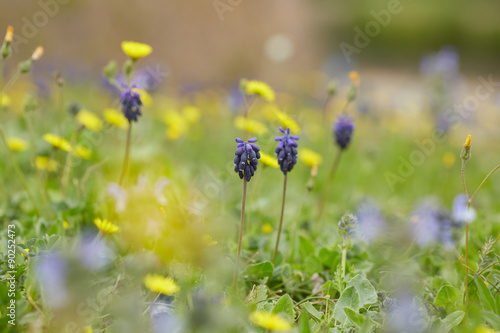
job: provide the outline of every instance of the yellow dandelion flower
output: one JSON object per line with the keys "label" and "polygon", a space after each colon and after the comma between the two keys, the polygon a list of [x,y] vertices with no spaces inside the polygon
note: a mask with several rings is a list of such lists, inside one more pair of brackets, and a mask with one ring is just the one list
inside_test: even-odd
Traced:
{"label": "yellow dandelion flower", "polygon": [[282,332],[289,331],[293,326],[286,320],[277,314],[273,314],[261,311],[254,311],[250,316],[251,321],[255,324],[264,328],[271,331],[278,331]]}
{"label": "yellow dandelion flower", "polygon": [[349,76],[353,86],[358,87],[360,82],[359,73],[356,71],[351,71],[349,74]]}
{"label": "yellow dandelion flower", "polygon": [[274,102],[275,98],[275,93],[271,87],[266,83],[260,81],[254,80],[250,80],[252,81],[246,81],[243,85],[245,94],[250,95],[255,95],[259,96],[263,98],[267,101],[270,102]]}
{"label": "yellow dandelion flower", "polygon": [[50,172],[54,172],[58,170],[58,165],[57,161],[54,160],[44,156],[37,156],[35,160],[35,167],[40,170],[45,170]]}
{"label": "yellow dandelion flower", "polygon": [[298,153],[299,157],[300,160],[305,164],[311,167],[317,166],[317,165],[321,164],[323,159],[321,155],[309,149],[305,148],[304,149],[300,149]]}
{"label": "yellow dandelion flower", "polygon": [[[23,250],[26,252],[29,252],[29,248],[27,248]],[[22,256],[27,257],[24,253],[21,253]]]}
{"label": "yellow dandelion flower", "polygon": [[25,151],[27,149],[28,145],[28,143],[23,139],[16,137],[11,137],[7,139],[7,145],[10,150],[17,152]]}
{"label": "yellow dandelion flower", "polygon": [[195,124],[196,123],[200,120],[201,116],[201,112],[199,108],[194,106],[184,106],[181,112],[183,117],[191,124]]}
{"label": "yellow dandelion flower", "polygon": [[71,151],[71,144],[65,139],[61,137],[51,133],[48,133],[43,136],[44,140],[50,144],[55,148],[56,148],[67,151]]}
{"label": "yellow dandelion flower", "polygon": [[2,95],[4,96],[0,97],[0,106],[2,106],[6,107],[10,105],[11,103],[11,98],[6,95]]}
{"label": "yellow dandelion flower", "polygon": [[268,129],[267,129],[266,125],[263,124],[259,122],[242,116],[239,116],[235,118],[234,124],[237,129],[245,131],[254,134],[260,135],[266,133]]}
{"label": "yellow dandelion flower", "polygon": [[148,274],[143,281],[146,287],[150,290],[156,293],[161,293],[165,295],[172,295],[180,291],[180,288],[175,282],[172,278],[166,277],[161,276],[156,274]]}
{"label": "yellow dandelion flower", "polygon": [[119,231],[119,227],[111,222],[105,219],[96,218],[94,221],[94,223],[100,231],[106,234],[108,234],[115,233]]}
{"label": "yellow dandelion flower", "polygon": [[147,44],[130,41],[125,41],[120,44],[124,53],[132,59],[135,60],[142,58],[152,53],[152,48],[151,46]]}
{"label": "yellow dandelion flower", "polygon": [[66,231],[69,227],[69,223],[67,221],[63,221],[63,227]]}
{"label": "yellow dandelion flower", "polygon": [[90,159],[92,155],[92,151],[85,147],[81,145],[77,145],[75,148],[75,154],[79,157],[83,159]]}
{"label": "yellow dandelion flower", "polygon": [[144,89],[132,88],[132,91],[138,93],[139,93],[141,101],[142,102],[144,106],[149,107],[153,104],[153,101],[151,95],[145,90]]}
{"label": "yellow dandelion flower", "polygon": [[471,146],[471,135],[468,135],[466,139],[466,141],[464,145],[464,148],[469,149]]}
{"label": "yellow dandelion flower", "polygon": [[272,225],[269,223],[264,223],[262,227],[262,233],[267,234],[273,233],[272,232]]}
{"label": "yellow dandelion flower", "polygon": [[176,111],[171,110],[165,113],[164,117],[164,121],[167,125],[166,135],[169,140],[177,140],[183,135],[187,132],[189,127],[187,121]]}
{"label": "yellow dandelion flower", "polygon": [[209,246],[213,246],[219,243],[213,239],[210,234],[206,234],[202,236],[202,241],[205,245]]}
{"label": "yellow dandelion flower", "polygon": [[86,326],[84,327],[83,328],[83,333],[93,333],[93,328],[92,330],[91,326]]}
{"label": "yellow dandelion flower", "polygon": [[8,26],[5,37],[4,39],[5,43],[9,44],[11,43],[13,39],[14,29],[12,26]]}
{"label": "yellow dandelion flower", "polygon": [[279,168],[279,165],[277,161],[277,158],[265,153],[261,152],[261,157],[259,161],[265,166],[268,166],[274,168]]}
{"label": "yellow dandelion flower", "polygon": [[81,110],[77,115],[76,117],[80,124],[84,125],[87,129],[95,131],[101,130],[103,126],[103,122],[102,121],[98,116],[93,113],[86,110]]}
{"label": "yellow dandelion flower", "polygon": [[443,156],[443,164],[446,169],[448,169],[452,168],[455,163],[456,159],[456,157],[454,153],[450,152],[446,152]]}
{"label": "yellow dandelion flower", "polygon": [[106,109],[104,112],[104,117],[107,122],[112,125],[119,128],[124,129],[128,129],[129,125],[130,125],[129,122],[125,116],[120,112],[113,109]]}

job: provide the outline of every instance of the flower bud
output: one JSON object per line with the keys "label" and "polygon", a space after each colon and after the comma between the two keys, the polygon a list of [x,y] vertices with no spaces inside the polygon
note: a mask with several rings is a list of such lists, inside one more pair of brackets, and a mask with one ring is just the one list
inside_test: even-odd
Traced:
{"label": "flower bud", "polygon": [[471,156],[471,135],[468,135],[465,142],[464,147],[461,153],[461,158],[464,162],[468,160]]}
{"label": "flower bud", "polygon": [[31,60],[36,61],[40,59],[43,55],[44,54],[44,50],[42,46],[38,46],[33,53],[31,57]]}
{"label": "flower bud", "polygon": [[18,69],[21,74],[23,74],[30,73],[33,61],[31,58],[27,60],[19,63],[18,68]]}
{"label": "flower bud", "polygon": [[337,90],[337,82],[334,80],[333,80],[329,82],[327,86],[327,94],[330,96],[336,95],[335,94]]}
{"label": "flower bud", "polygon": [[8,26],[4,41],[6,42],[4,43],[10,44],[12,42],[13,38],[14,28],[12,26]]}
{"label": "flower bud", "polygon": [[103,72],[103,73],[108,80],[113,80],[116,74],[117,70],[117,65],[115,61],[111,61],[104,67]]}

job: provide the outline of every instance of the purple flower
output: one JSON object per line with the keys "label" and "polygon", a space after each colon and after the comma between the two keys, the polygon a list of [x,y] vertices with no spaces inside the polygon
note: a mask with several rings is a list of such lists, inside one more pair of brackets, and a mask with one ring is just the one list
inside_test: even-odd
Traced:
{"label": "purple flower", "polygon": [[388,307],[387,311],[386,332],[401,332],[416,333],[425,332],[429,324],[429,316],[423,303],[414,295],[408,292],[399,292],[394,299],[392,299]]}
{"label": "purple flower", "polygon": [[246,181],[250,181],[252,177],[257,169],[258,161],[260,158],[260,148],[256,145],[257,139],[255,138],[251,138],[246,142],[239,138],[234,139],[237,143],[237,149],[235,153],[234,163],[235,165],[234,171],[238,173],[242,180],[245,176]]}
{"label": "purple flower", "polygon": [[68,301],[68,293],[66,287],[66,282],[68,263],[59,253],[53,253],[39,258],[36,264],[36,270],[38,278],[40,282],[42,294],[45,299],[45,301],[51,308],[60,308],[66,305]]}
{"label": "purple flower", "polygon": [[292,170],[297,161],[298,154],[297,149],[298,144],[297,144],[296,140],[299,140],[299,137],[294,135],[290,135],[290,127],[285,130],[281,127],[278,127],[281,132],[286,135],[280,136],[275,137],[275,141],[279,141],[279,142],[275,150],[280,168],[285,176]]}
{"label": "purple flower", "polygon": [[346,149],[349,144],[351,140],[354,129],[355,128],[353,120],[350,116],[346,115],[341,115],[337,117],[337,120],[334,125],[334,132],[335,140],[337,144],[342,150]]}
{"label": "purple flower", "polygon": [[129,122],[136,121],[138,116],[142,115],[140,108],[142,106],[142,102],[140,97],[140,93],[136,92],[131,88],[129,88],[121,93],[120,94],[120,102],[122,105],[122,111],[124,115],[129,121]]}
{"label": "purple flower", "polygon": [[108,247],[104,238],[97,237],[93,234],[87,234],[82,237],[82,239],[79,250],[79,258],[83,266],[90,270],[95,271],[101,270],[106,267],[111,263],[115,256],[113,250]]}
{"label": "purple flower", "polygon": [[363,239],[364,241],[369,242],[375,239],[378,235],[384,231],[386,225],[385,220],[381,212],[374,201],[370,200],[366,200],[359,205],[357,211],[358,224],[357,227],[356,232],[359,238]]}
{"label": "purple flower", "polygon": [[425,202],[418,205],[413,212],[410,218],[410,232],[419,246],[423,247],[430,244],[437,243],[441,243],[447,248],[452,248],[454,239],[453,236],[453,227],[455,226],[450,219],[449,214],[446,210],[439,209],[431,202]]}
{"label": "purple flower", "polygon": [[455,197],[453,201],[452,212],[452,217],[457,224],[461,225],[472,222],[476,219],[476,212],[473,207],[468,208],[467,201],[467,196],[464,194],[460,194]]}

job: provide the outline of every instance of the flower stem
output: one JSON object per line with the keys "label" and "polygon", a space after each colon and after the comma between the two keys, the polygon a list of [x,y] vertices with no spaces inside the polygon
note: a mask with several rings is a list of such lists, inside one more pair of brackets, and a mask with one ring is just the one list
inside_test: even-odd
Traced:
{"label": "flower stem", "polygon": [[286,195],[287,179],[287,175],[284,176],[283,194],[281,212],[280,220],[278,230],[274,253],[272,261],[273,265],[274,264],[276,260],[280,239],[282,228],[284,213]]}
{"label": "flower stem", "polygon": [[[64,198],[66,197],[66,193],[67,183],[69,179],[71,167],[71,161],[73,153],[73,151],[69,151],[67,154],[64,168],[63,172],[63,176],[61,181],[62,193]],[[85,128],[82,124],[73,134],[71,140],[71,145],[72,149],[74,149],[76,141],[77,138],[80,132]]]}
{"label": "flower stem", "polygon": [[481,183],[473,194],[470,198],[469,200],[471,203],[473,199],[486,181],[494,172],[500,168],[500,164],[493,169],[488,174]]}
{"label": "flower stem", "polygon": [[338,168],[342,154],[342,150],[339,150],[332,164],[330,171],[321,200],[319,206],[317,220],[320,221],[323,214],[326,201],[326,197],[327,198],[329,193],[329,189],[335,174]]}
{"label": "flower stem", "polygon": [[242,204],[241,213],[240,226],[239,237],[237,255],[236,263],[235,278],[234,283],[235,293],[236,295],[238,285],[238,281],[239,265],[240,257],[242,242],[242,238],[244,227],[245,205],[246,201],[247,183],[246,177],[244,177],[243,189]]}
{"label": "flower stem", "polygon": [[[465,259],[466,265],[465,274],[466,272],[465,281],[465,305],[468,306],[469,302],[469,283],[468,260],[468,251],[469,253],[468,244],[468,236],[469,230],[468,221],[466,221],[465,236]],[[467,190],[466,186],[465,177],[465,166],[466,162],[463,158],[462,160],[461,173],[462,178],[462,182],[465,194],[467,198],[467,202],[468,210],[470,207],[470,201]]]}
{"label": "flower stem", "polygon": [[341,273],[342,281],[343,287],[345,282],[345,278],[347,255],[347,247],[346,240],[344,237],[344,243],[342,249],[341,268]]}
{"label": "flower stem", "polygon": [[128,166],[129,155],[131,139],[131,134],[132,124],[131,122],[127,132],[127,138],[126,142],[125,153],[123,163],[122,170],[119,181],[119,185],[122,186],[127,170]]}

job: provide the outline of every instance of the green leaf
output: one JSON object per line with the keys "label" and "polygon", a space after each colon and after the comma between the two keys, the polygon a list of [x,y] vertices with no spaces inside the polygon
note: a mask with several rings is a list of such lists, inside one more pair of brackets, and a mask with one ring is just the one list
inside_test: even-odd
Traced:
{"label": "green leaf", "polygon": [[344,307],[344,311],[349,320],[358,327],[362,327],[364,323],[365,320],[363,315],[359,314],[358,312],[348,307]]}
{"label": "green leaf", "polygon": [[496,308],[495,302],[488,288],[484,282],[479,278],[475,276],[475,281],[478,288],[479,297],[482,305],[487,310],[494,312]]}
{"label": "green leaf", "polygon": [[359,306],[363,307],[369,304],[377,303],[378,299],[376,290],[370,282],[365,278],[360,275],[357,275],[348,281],[346,288],[353,286],[355,287],[359,296]]}
{"label": "green leaf", "polygon": [[445,285],[440,288],[436,296],[435,301],[434,300],[435,305],[444,307],[445,306],[455,303],[457,300],[459,295],[459,291],[454,287],[449,285]]}
{"label": "green leaf", "polygon": [[309,315],[319,322],[321,319],[323,315],[323,314],[314,308],[314,306],[308,301],[304,303],[303,308]]}
{"label": "green leaf", "polygon": [[301,315],[299,318],[298,326],[299,328],[299,333],[311,333],[311,330],[309,324],[309,320],[307,316],[305,315]]}
{"label": "green leaf", "polygon": [[333,314],[334,318],[339,321],[343,323],[346,321],[347,317],[344,311],[344,308],[347,307],[352,309],[359,310],[359,306],[360,302],[358,292],[354,286],[351,286],[344,290],[344,291],[337,302],[334,309]]}
{"label": "green leaf", "polygon": [[500,316],[494,313],[490,312],[483,312],[482,314],[482,318],[488,322],[491,326],[495,328],[499,328],[500,326]]}
{"label": "green leaf", "polygon": [[465,311],[457,311],[448,315],[446,318],[442,319],[437,319],[436,324],[437,322],[437,327],[434,327],[436,331],[448,332],[452,330],[452,329],[460,324],[463,319],[465,315]]}
{"label": "green leaf", "polygon": [[293,302],[291,298],[288,294],[285,294],[278,300],[274,307],[272,311],[273,314],[277,314],[281,313],[286,314],[290,322],[293,322],[295,317],[294,312],[294,307]]}
{"label": "green leaf", "polygon": [[243,274],[243,275],[250,276],[256,278],[263,278],[271,276],[273,272],[274,268],[271,262],[267,261],[265,261],[260,263],[254,264],[247,266]]}
{"label": "green leaf", "polygon": [[299,251],[302,258],[305,258],[311,255],[314,256],[315,254],[315,247],[314,247],[309,239],[304,237],[305,236],[299,236]]}
{"label": "green leaf", "polygon": [[252,292],[249,298],[249,301],[252,302],[258,303],[263,301],[267,299],[267,286],[265,285],[258,285]]}

